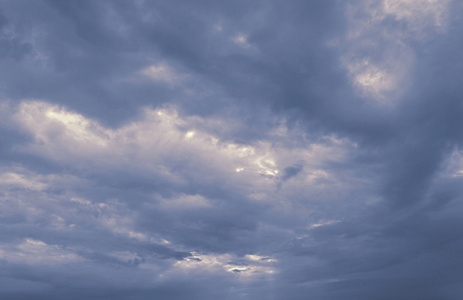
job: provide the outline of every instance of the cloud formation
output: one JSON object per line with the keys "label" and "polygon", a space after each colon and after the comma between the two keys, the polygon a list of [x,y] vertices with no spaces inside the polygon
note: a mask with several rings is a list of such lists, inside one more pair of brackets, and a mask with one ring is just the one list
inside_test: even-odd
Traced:
{"label": "cloud formation", "polygon": [[458,299],[461,294],[462,208],[461,204],[463,169],[461,86],[461,3],[452,0],[312,1],[238,1],[228,2],[206,1],[29,1],[15,0],[0,3],[0,232],[0,298],[9,299],[297,299],[427,299]]}

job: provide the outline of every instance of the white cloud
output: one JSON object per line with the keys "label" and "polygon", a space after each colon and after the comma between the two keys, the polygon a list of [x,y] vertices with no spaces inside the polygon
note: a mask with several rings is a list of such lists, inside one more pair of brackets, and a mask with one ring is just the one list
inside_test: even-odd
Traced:
{"label": "white cloud", "polygon": [[[115,199],[100,199],[96,201],[79,195],[78,191],[92,185],[88,181],[68,175],[38,175],[24,169],[16,168],[14,173],[2,173],[8,175],[0,177],[0,185],[3,191],[0,195],[0,217],[20,217],[32,224],[40,224],[41,229],[45,231],[62,232],[77,234],[89,225],[96,230],[106,232],[114,235],[148,243],[165,244],[170,243],[157,233],[148,234],[137,231],[134,224],[139,214],[129,208],[123,203]],[[50,193],[48,189],[52,191],[63,190],[63,192],[55,193]],[[11,227],[17,226],[13,223]]]}
{"label": "white cloud", "polygon": [[388,15],[389,14],[394,16],[398,20],[404,20],[407,24],[407,30],[415,34],[418,34],[421,39],[430,29],[434,29],[439,32],[445,31],[448,24],[448,11],[451,0],[383,0],[383,8],[384,14]]}
{"label": "white cloud", "polygon": [[[449,0],[438,1],[430,0],[390,0],[376,1],[366,0],[353,3],[347,5],[346,13],[348,21],[348,28],[346,38],[337,45],[343,48],[344,53],[341,57],[341,61],[347,71],[353,85],[363,97],[383,106],[393,106],[406,92],[412,81],[412,76],[415,63],[415,55],[410,42],[423,40],[434,34],[445,33],[448,16]],[[400,22],[404,22],[405,26],[386,24],[386,20],[391,17]]]}
{"label": "white cloud", "polygon": [[19,173],[13,172],[5,172],[0,174],[0,186],[3,186],[5,188],[14,187],[19,188],[23,188],[31,190],[36,190],[38,191],[43,190],[48,186],[35,176],[35,178],[32,178]]}
{"label": "white cloud", "polygon": [[271,276],[279,272],[278,271],[275,264],[278,260],[268,257],[253,255],[246,255],[242,258],[232,254],[205,254],[193,253],[193,257],[182,261],[178,261],[167,274],[171,276],[180,272],[191,274],[192,273],[224,274],[228,274],[236,276],[236,279],[243,280],[271,279]]}
{"label": "white cloud", "polygon": [[165,83],[171,86],[175,86],[180,84],[180,83],[188,78],[188,75],[178,73],[174,68],[165,63],[160,63],[158,64],[152,65],[145,68],[140,71],[141,75],[151,80],[156,82]]}
{"label": "white cloud", "polygon": [[[211,186],[240,195],[240,201],[248,201],[256,205],[265,205],[268,217],[259,224],[259,228],[267,228],[265,223],[274,216],[296,222],[303,228],[317,221],[309,217],[315,209],[306,203],[313,201],[328,201],[332,203],[342,199],[365,182],[341,170],[334,172],[329,168],[329,163],[346,161],[357,146],[351,141],[330,136],[320,137],[315,141],[310,140],[297,126],[289,129],[283,119],[276,123],[275,128],[270,128],[264,138],[251,143],[240,144],[222,137],[221,132],[228,134],[234,130],[228,128],[237,122],[213,118],[201,118],[197,116],[180,116],[173,108],[157,109],[145,108],[137,119],[118,128],[107,128],[95,121],[62,107],[58,108],[45,102],[27,101],[19,104],[15,114],[10,117],[11,124],[15,124],[34,137],[33,141],[17,150],[40,156],[86,174],[90,172],[104,178],[110,174],[122,174],[135,177],[147,182],[160,181],[165,185],[173,184],[178,191],[166,195],[147,193],[146,197],[155,201],[143,203],[143,207],[168,214],[194,214],[202,210],[215,210],[223,208],[223,199],[211,199],[199,192],[189,193],[191,186],[200,187]],[[170,234],[140,229],[137,219],[145,217],[143,210],[130,209],[126,198],[82,195],[78,192],[92,186],[88,180],[58,175],[38,176],[30,171],[18,169],[8,171],[16,174],[15,184],[21,184],[22,190],[14,189],[0,197],[0,207],[8,207],[4,214],[17,214],[25,217],[31,222],[40,221],[45,229],[72,232],[78,232],[88,226],[115,236],[145,243],[165,244],[165,240],[184,250]],[[298,165],[298,172],[288,176],[285,169]],[[290,231],[286,232],[277,226],[270,230],[281,232],[288,236],[296,235]],[[231,272],[241,274],[250,271],[234,267]],[[13,179],[8,175],[0,184],[9,184]],[[261,267],[252,269],[264,273],[272,270]],[[47,190],[63,189],[63,193],[49,193]],[[216,128],[225,128],[217,133]]]}
{"label": "white cloud", "polygon": [[410,77],[414,62],[414,56],[411,50],[403,44],[398,43],[396,49],[386,49],[383,51],[391,50],[397,55],[392,55],[384,54],[382,59],[375,61],[370,57],[359,58],[352,54],[347,55],[342,58],[342,62],[348,71],[354,86],[358,90],[362,96],[372,99],[377,103],[382,105],[389,106],[395,104],[398,99],[402,96],[407,89],[411,81]]}
{"label": "white cloud", "polygon": [[[105,128],[95,121],[60,107],[37,101],[27,101],[20,104],[17,112],[12,119],[22,128],[33,135],[36,139],[33,143],[18,150],[44,156],[52,160],[71,165],[77,168],[89,166],[93,169],[97,167],[102,170],[123,170],[127,172],[141,172],[145,174],[156,174],[169,181],[180,183],[185,182],[184,175],[192,176],[199,182],[220,180],[235,185],[252,183],[259,187],[267,186],[279,178],[282,168],[304,160],[311,177],[318,173],[328,178],[328,173],[319,172],[324,159],[343,159],[341,153],[353,146],[345,142],[333,142],[332,138],[327,137],[324,142],[318,144],[300,138],[301,148],[287,148],[266,140],[243,145],[224,140],[205,131],[193,128],[199,121],[214,127],[219,126],[228,127],[227,123],[211,120],[206,122],[195,117],[180,118],[174,109],[145,109],[140,119],[116,129]],[[301,134],[295,130],[282,136],[277,133],[271,138],[280,139],[287,139],[292,135]],[[177,172],[172,171],[172,165],[176,165]],[[205,175],[198,177],[193,176],[200,173]]]}
{"label": "white cloud", "polygon": [[239,33],[231,38],[231,41],[236,44],[244,48],[249,48],[250,46],[250,45],[247,40],[247,36],[241,33]]}
{"label": "white cloud", "polygon": [[64,159],[69,156],[69,153],[94,154],[106,148],[109,138],[110,131],[104,129],[96,122],[88,119],[76,113],[67,110],[61,107],[43,102],[35,101],[27,101],[21,103],[16,114],[15,118],[21,128],[33,133],[37,147],[30,150],[47,151],[54,150],[52,144],[59,142],[61,146],[66,145],[66,154],[59,151],[48,152],[46,155],[56,156],[56,159]]}
{"label": "white cloud", "polygon": [[7,244],[0,244],[0,258],[9,261],[7,262],[35,265],[41,265],[60,264],[78,262],[84,259],[73,252],[57,245],[50,245],[43,242],[43,241],[26,238],[20,243],[15,245]]}
{"label": "white cloud", "polygon": [[[326,194],[337,188],[340,197],[364,182],[339,172],[335,174],[326,168],[326,163],[336,161],[342,162],[348,158],[351,151],[357,146],[348,140],[327,136],[315,142],[311,141],[298,128],[288,129],[283,121],[276,123],[276,127],[269,130],[269,140],[262,140],[247,144],[239,144],[222,139],[220,135],[209,133],[218,128],[226,128],[237,122],[225,121],[218,119],[202,119],[196,116],[180,117],[174,109],[145,109],[137,120],[116,129],[105,128],[95,121],[62,108],[58,108],[45,102],[29,101],[21,104],[12,120],[36,138],[34,142],[17,150],[43,156],[51,160],[79,169],[102,173],[121,172],[152,179],[157,178],[180,186],[211,184],[236,191],[251,201],[264,202],[275,205],[275,209],[289,212],[297,208],[291,203],[299,201],[301,194],[306,199],[324,199]],[[214,203],[200,195],[187,195],[189,196],[161,200],[163,207],[173,209],[206,208]],[[302,169],[297,175],[283,181],[286,167],[301,165]],[[108,228],[115,225],[108,221]],[[127,228],[126,235],[133,230]],[[232,131],[224,129],[224,133]],[[293,199],[289,201],[281,199]]]}
{"label": "white cloud", "polygon": [[441,176],[448,177],[459,177],[463,176],[463,151],[460,149],[455,149],[446,160],[445,160],[443,165],[444,167],[441,173]]}
{"label": "white cloud", "polygon": [[194,195],[180,194],[176,196],[168,199],[163,198],[158,195],[155,197],[159,202],[160,207],[164,209],[171,210],[171,209],[176,210],[180,210],[198,208],[207,208],[212,206],[212,201],[200,195]]}
{"label": "white cloud", "polygon": [[323,221],[319,223],[315,223],[310,225],[309,228],[310,229],[311,229],[323,226],[334,224],[340,222],[339,220],[330,220],[326,221]]}

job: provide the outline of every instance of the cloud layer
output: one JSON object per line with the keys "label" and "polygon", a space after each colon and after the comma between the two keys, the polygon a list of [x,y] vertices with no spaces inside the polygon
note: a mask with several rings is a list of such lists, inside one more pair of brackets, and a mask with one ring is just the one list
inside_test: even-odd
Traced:
{"label": "cloud layer", "polygon": [[0,230],[0,297],[7,299],[294,299],[455,299],[461,294],[463,236],[461,232],[463,153],[461,89],[461,4],[457,1],[406,0],[312,1],[238,1],[228,2],[206,1],[15,1],[0,3]]}

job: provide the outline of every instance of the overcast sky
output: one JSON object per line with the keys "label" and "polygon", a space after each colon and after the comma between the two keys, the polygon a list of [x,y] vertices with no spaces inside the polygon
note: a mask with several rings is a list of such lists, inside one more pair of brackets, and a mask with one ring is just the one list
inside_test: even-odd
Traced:
{"label": "overcast sky", "polygon": [[251,1],[181,0],[172,1],[80,0],[0,0],[0,299],[197,300],[221,299],[278,300],[372,300],[458,300],[463,296],[463,2],[456,0]]}

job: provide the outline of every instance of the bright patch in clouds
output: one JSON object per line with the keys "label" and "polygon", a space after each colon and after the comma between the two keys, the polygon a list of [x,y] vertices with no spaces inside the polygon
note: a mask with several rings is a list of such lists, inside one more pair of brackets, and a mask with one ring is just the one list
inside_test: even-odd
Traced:
{"label": "bright patch in clouds", "polygon": [[148,79],[154,81],[154,82],[165,83],[173,87],[179,85],[183,81],[189,77],[183,74],[179,73],[170,66],[165,63],[160,63],[158,64],[149,66],[141,70],[140,74],[144,76]]}
{"label": "bright patch in clouds", "polygon": [[[432,31],[444,33],[446,29],[448,10],[451,1],[417,0],[393,0],[375,1],[366,0],[347,4],[346,14],[349,25],[345,41],[341,42],[344,53],[340,60],[347,70],[352,83],[361,96],[383,106],[394,106],[406,92],[412,82],[412,76],[415,65],[415,54],[410,44],[417,41],[424,41]],[[384,24],[391,16],[399,22],[403,22],[405,26],[385,26]],[[346,48],[346,44],[351,46]]]}
{"label": "bright patch in clouds", "polygon": [[207,199],[200,195],[193,195],[181,194],[169,199],[165,199],[159,196],[155,197],[159,204],[161,208],[166,209],[174,209],[181,210],[185,209],[204,208],[211,207],[212,201]]}
{"label": "bright patch in clouds", "polygon": [[[1,251],[3,259],[18,261],[24,256],[38,257],[44,262],[101,261],[105,263],[132,266],[151,272],[157,272],[167,277],[190,272],[205,274],[227,274],[241,280],[254,280],[278,274],[278,261],[268,255],[247,255],[207,253],[192,255],[196,241],[189,238],[191,234],[206,235],[206,240],[220,239],[212,224],[217,223],[230,227],[230,218],[239,222],[248,212],[239,212],[244,205],[263,206],[258,212],[266,217],[260,221],[257,231],[271,235],[275,230],[273,218],[277,216],[282,223],[297,222],[304,233],[317,218],[308,218],[314,212],[311,207],[302,208],[301,203],[307,201],[322,202],[335,190],[341,199],[360,184],[342,172],[332,172],[328,167],[329,163],[345,161],[357,146],[349,140],[326,136],[312,142],[297,128],[288,128],[283,119],[268,131],[268,138],[250,143],[237,143],[216,133],[217,125],[224,126],[222,132],[231,132],[232,123],[211,117],[207,119],[196,116],[182,116],[173,108],[156,109],[144,108],[136,120],[117,128],[104,127],[96,121],[63,107],[40,101],[24,101],[12,110],[15,114],[4,114],[10,122],[34,138],[16,150],[22,153],[34,153],[50,161],[64,165],[78,175],[40,175],[23,168],[1,172],[0,185],[6,188],[0,199],[1,217],[18,215],[32,222],[40,222],[42,229],[79,237],[89,230],[105,236],[109,242],[114,239],[127,241],[125,247],[104,255],[105,245],[72,248],[29,239],[16,246],[9,246]],[[111,174],[137,177],[136,183],[131,181],[120,187],[104,183]],[[174,230],[157,230],[142,224],[155,222],[159,219]],[[80,172],[101,178],[103,186],[95,185]],[[287,229],[277,229],[289,239],[294,238],[300,234]],[[201,188],[211,185],[225,192],[209,193]],[[286,147],[284,142],[287,138],[298,141],[297,146]],[[131,244],[140,244],[142,249],[155,249],[136,252]],[[159,183],[170,188],[151,188],[150,184]],[[141,189],[141,193],[132,194],[135,187],[141,185]],[[165,257],[171,258],[168,262],[157,262]],[[244,230],[238,226],[228,230]],[[90,187],[90,192],[83,192],[86,186]],[[304,194],[304,200],[294,195]]]}
{"label": "bright patch in clouds", "polygon": [[15,245],[4,245],[0,244],[0,259],[3,259],[11,263],[23,263],[31,265],[43,265],[58,264],[73,263],[81,261],[83,259],[73,252],[62,248],[64,247],[56,245],[49,245],[41,241],[28,238]]}
{"label": "bright patch in clouds", "polygon": [[250,46],[250,45],[247,40],[247,36],[241,33],[240,33],[231,38],[231,39],[234,43],[244,48],[249,48]]}
{"label": "bright patch in clouds", "polygon": [[242,258],[229,254],[219,255],[203,254],[193,253],[193,257],[186,260],[180,261],[175,266],[178,271],[189,272],[220,273],[229,273],[239,277],[237,279],[253,280],[262,279],[262,277],[268,277],[277,273],[279,273],[274,264],[277,260],[267,257],[263,257],[256,255],[246,255]]}
{"label": "bright patch in clouds", "polygon": [[[311,145],[307,151],[303,148],[287,149],[283,147],[275,147],[270,141],[261,141],[254,144],[243,145],[224,140],[205,131],[191,130],[185,132],[183,128],[194,128],[198,118],[194,117],[180,118],[175,110],[159,110],[145,109],[138,120],[117,129],[104,128],[95,121],[58,107],[43,102],[29,101],[19,105],[18,111],[13,117],[13,121],[36,137],[33,143],[21,149],[20,151],[40,153],[50,159],[81,168],[84,161],[96,167],[111,170],[141,170],[175,182],[185,182],[183,175],[193,176],[198,172],[206,171],[213,176],[202,176],[195,180],[212,180],[217,176],[224,176],[236,184],[243,181],[261,186],[269,184],[269,179],[278,180],[281,170],[289,165],[305,160],[307,167],[302,174],[307,174],[308,178],[313,178],[324,159],[342,159],[343,153],[353,146],[327,137],[326,142],[319,144],[304,141],[305,145]],[[174,164],[182,172],[173,172],[172,168]],[[217,124],[217,121],[208,121],[207,123]],[[237,177],[232,174],[237,173],[242,176]],[[323,177],[329,176],[325,171]]]}
{"label": "bright patch in clouds", "polygon": [[384,13],[393,15],[396,19],[405,21],[408,25],[408,29],[414,33],[419,35],[420,37],[426,34],[425,30],[434,29],[440,32],[445,31],[448,21],[448,11],[451,0],[384,0],[383,5]]}
{"label": "bright patch in clouds", "polygon": [[3,186],[4,188],[11,187],[16,187],[39,191],[44,189],[48,186],[47,185],[39,181],[38,181],[34,178],[28,178],[22,174],[15,173],[11,172],[0,173],[0,186]]}

